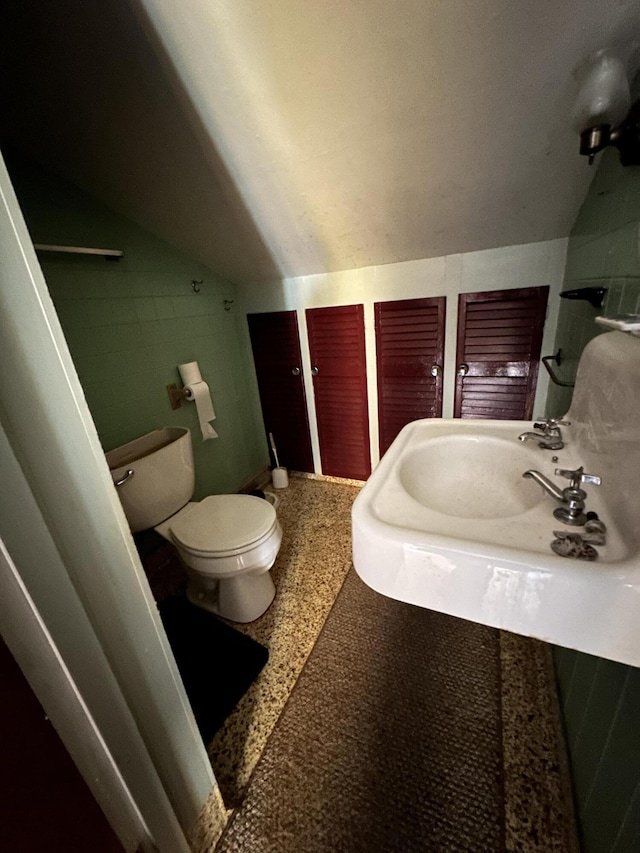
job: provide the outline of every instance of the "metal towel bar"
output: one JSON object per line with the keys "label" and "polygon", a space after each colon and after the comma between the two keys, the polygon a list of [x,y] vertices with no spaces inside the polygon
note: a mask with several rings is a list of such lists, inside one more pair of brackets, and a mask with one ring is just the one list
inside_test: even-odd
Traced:
{"label": "metal towel bar", "polygon": [[558,366],[560,366],[562,362],[562,351],[560,348],[555,355],[545,356],[541,359],[544,366],[554,383],[563,387],[575,387],[575,383],[563,381],[558,378],[551,367],[548,362],[555,361]]}

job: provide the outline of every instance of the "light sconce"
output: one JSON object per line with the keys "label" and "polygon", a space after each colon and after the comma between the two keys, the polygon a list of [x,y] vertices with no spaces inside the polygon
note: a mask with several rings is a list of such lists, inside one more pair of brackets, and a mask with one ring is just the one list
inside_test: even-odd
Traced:
{"label": "light sconce", "polygon": [[588,157],[591,166],[596,153],[611,145],[618,148],[622,166],[640,165],[640,99],[632,105],[628,78],[624,63],[612,53],[602,50],[595,54],[588,66],[573,112],[573,123],[580,136],[580,154]]}

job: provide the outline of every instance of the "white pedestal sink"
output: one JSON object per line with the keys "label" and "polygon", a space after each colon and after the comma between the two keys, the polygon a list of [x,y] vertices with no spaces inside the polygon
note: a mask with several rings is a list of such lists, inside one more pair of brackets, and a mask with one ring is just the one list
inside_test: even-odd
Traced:
{"label": "white pedestal sink", "polygon": [[[356,571],[370,587],[392,598],[634,665],[640,665],[640,340],[614,331],[596,338],[586,349],[580,364],[572,408],[566,417],[572,426],[562,428],[566,446],[559,451],[543,450],[534,443],[517,441],[519,434],[532,429],[530,422],[431,419],[413,422],[402,430],[357,498],[353,508],[353,554]],[[559,503],[532,480],[521,477],[527,469],[536,469],[563,489],[569,482],[554,475],[555,468],[574,469],[580,466],[603,479],[601,487],[587,486],[586,509],[596,511],[607,526],[607,541],[595,563],[559,557],[549,548],[556,529],[583,532],[582,528],[569,528],[552,516]]]}

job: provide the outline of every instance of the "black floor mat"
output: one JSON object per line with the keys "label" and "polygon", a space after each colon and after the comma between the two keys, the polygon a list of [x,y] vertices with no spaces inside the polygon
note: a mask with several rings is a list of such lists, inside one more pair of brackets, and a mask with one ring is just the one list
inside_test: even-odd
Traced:
{"label": "black floor mat", "polygon": [[160,615],[178,666],[197,723],[204,742],[208,743],[260,672],[268,660],[268,650],[262,645],[226,625],[212,614],[190,603],[185,597],[175,596],[164,600],[159,606]]}

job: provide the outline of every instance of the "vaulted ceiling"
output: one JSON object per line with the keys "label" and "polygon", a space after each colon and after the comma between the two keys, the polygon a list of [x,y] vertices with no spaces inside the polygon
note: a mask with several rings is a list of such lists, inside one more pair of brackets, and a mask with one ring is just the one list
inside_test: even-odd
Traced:
{"label": "vaulted ceiling", "polygon": [[569,118],[579,83],[576,70],[597,48],[628,44],[640,31],[640,2],[589,0],[367,0],[112,0],[104,4],[85,0],[15,0],[3,25],[2,123],[3,138],[157,234],[192,253],[234,281],[250,282],[373,265],[567,236],[593,173],[577,152],[578,139]]}

